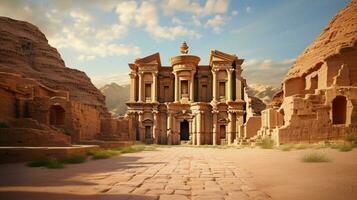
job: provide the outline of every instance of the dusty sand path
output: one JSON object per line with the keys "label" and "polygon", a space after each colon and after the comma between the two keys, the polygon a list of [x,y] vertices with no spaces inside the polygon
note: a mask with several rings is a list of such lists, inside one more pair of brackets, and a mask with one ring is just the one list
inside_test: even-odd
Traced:
{"label": "dusty sand path", "polygon": [[76,165],[68,165],[63,169],[54,170],[41,168],[30,168],[20,164],[8,164],[0,165],[0,199],[117,199],[268,199],[291,199],[357,199],[357,151],[344,153],[333,150],[324,150],[332,158],[333,162],[313,164],[300,162],[299,158],[304,151],[283,152],[276,150],[246,149],[222,149],[174,147],[123,155],[106,160],[92,161]]}

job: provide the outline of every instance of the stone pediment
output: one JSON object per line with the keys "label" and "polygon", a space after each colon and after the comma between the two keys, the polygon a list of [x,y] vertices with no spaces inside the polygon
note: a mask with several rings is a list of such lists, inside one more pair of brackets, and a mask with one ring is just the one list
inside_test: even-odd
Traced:
{"label": "stone pediment", "polygon": [[156,54],[153,54],[143,58],[139,58],[135,60],[135,64],[140,65],[138,66],[151,65],[156,65],[160,67],[161,67],[161,65],[160,54],[158,53],[154,53]]}

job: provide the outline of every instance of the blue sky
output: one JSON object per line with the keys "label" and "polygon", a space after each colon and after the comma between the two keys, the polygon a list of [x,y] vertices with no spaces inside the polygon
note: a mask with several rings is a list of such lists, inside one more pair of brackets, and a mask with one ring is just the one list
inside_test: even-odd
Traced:
{"label": "blue sky", "polygon": [[58,49],[66,63],[67,67],[76,68],[83,71],[99,86],[111,82],[116,82],[122,84],[128,82],[128,63],[133,62],[135,58],[146,56],[159,51],[163,65],[169,65],[169,58],[178,54],[180,42],[186,41],[190,47],[190,53],[201,57],[201,64],[207,64],[210,49],[215,49],[234,54],[246,60],[243,66],[245,76],[249,84],[264,84],[279,86],[281,80],[293,63],[295,58],[314,40],[337,12],[348,4],[349,0],[296,0],[292,1],[284,0],[167,0],[121,1],[109,0],[105,1],[87,0],[72,1],[68,0],[55,1],[47,0],[38,1],[20,0],[2,0],[0,4],[0,15],[28,21],[38,26],[46,35],[50,44]]}

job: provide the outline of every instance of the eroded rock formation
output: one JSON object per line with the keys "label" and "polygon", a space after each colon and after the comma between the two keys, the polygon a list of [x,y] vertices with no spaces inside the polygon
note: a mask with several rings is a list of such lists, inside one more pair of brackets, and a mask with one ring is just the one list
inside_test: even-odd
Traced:
{"label": "eroded rock formation", "polygon": [[287,75],[283,82],[283,90],[275,95],[269,109],[262,111],[262,126],[258,134],[263,135],[271,135],[278,143],[301,142],[316,142],[343,139],[347,133],[357,133],[357,25],[357,1],[353,0],[348,6],[340,11],[332,20],[318,37],[298,58],[296,62]]}
{"label": "eroded rock formation", "polygon": [[35,26],[29,23],[15,20],[8,18],[0,17],[0,131],[0,146],[68,146],[72,143],[79,143],[96,140],[130,140],[128,126],[129,120],[124,118],[116,119],[112,118],[105,106],[105,97],[91,82],[84,72],[73,69],[67,68],[57,50],[49,45],[45,35]]}

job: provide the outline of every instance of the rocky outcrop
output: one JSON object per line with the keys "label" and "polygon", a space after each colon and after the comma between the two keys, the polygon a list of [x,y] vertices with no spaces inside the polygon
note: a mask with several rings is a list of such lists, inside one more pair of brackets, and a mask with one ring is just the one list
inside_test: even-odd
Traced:
{"label": "rocky outcrop", "polygon": [[49,45],[45,35],[35,26],[27,22],[19,21],[4,17],[0,17],[0,71],[21,74],[27,77],[35,79],[46,86],[53,89],[69,91],[70,100],[79,102],[90,105],[94,105],[100,109],[102,114],[107,114],[105,106],[105,98],[97,88],[92,84],[90,80],[84,72],[66,67],[65,64],[57,50]]}
{"label": "rocky outcrop", "polygon": [[339,53],[343,48],[349,47],[356,46],[357,34],[357,0],[353,0],[347,7],[338,12],[335,16],[314,42],[307,47],[304,51],[297,59],[294,65],[290,70],[285,78],[285,81],[293,78],[300,77],[312,70],[320,62],[324,60],[329,57]]}

